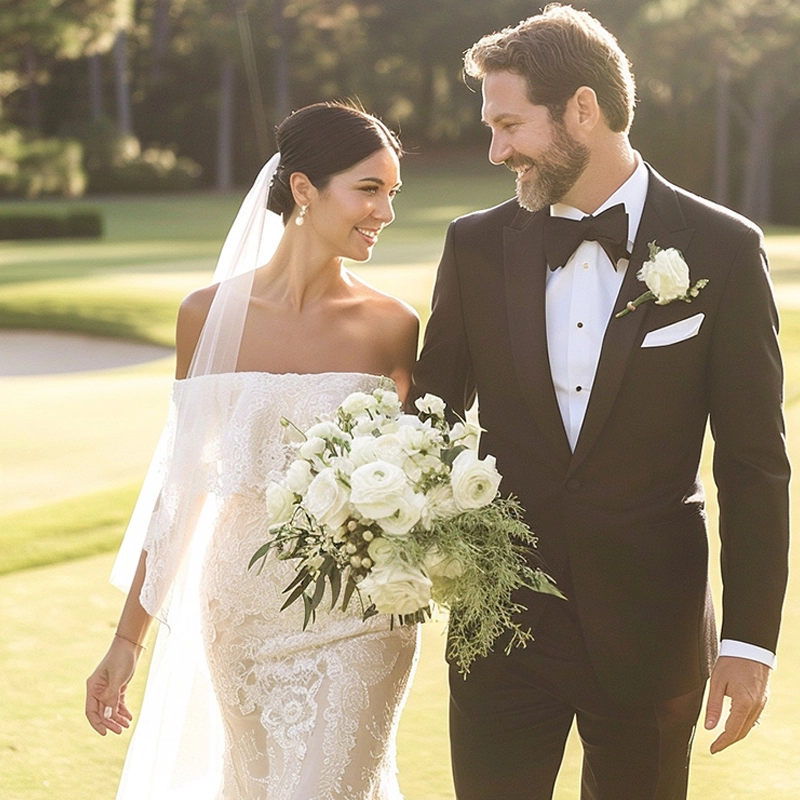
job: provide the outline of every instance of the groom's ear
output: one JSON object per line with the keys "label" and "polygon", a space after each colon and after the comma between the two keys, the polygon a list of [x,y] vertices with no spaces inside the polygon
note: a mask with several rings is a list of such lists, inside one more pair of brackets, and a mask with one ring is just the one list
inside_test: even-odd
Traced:
{"label": "groom's ear", "polygon": [[594,90],[587,86],[580,86],[567,103],[565,113],[567,128],[573,136],[588,135],[604,119]]}

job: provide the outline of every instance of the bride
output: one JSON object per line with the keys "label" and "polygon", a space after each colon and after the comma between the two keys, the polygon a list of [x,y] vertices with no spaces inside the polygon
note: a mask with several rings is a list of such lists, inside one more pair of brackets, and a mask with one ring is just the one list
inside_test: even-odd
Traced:
{"label": "bride", "polygon": [[[359,611],[321,613],[305,633],[299,604],[280,612],[292,565],[271,559],[260,574],[247,568],[250,558],[268,535],[264,487],[285,470],[291,454],[279,421],[285,416],[302,428],[333,409],[352,391],[371,391],[390,378],[402,400],[406,394],[417,346],[418,318],[409,306],[370,287],[344,268],[342,260],[367,261],[382,229],[394,220],[393,199],[399,188],[400,142],[378,119],[343,104],[315,104],[293,114],[277,128],[279,152],[265,167],[242,206],[222,250],[214,284],[191,294],[181,305],[177,328],[177,375],[168,422],[111,578],[130,590],[108,652],[87,681],[86,716],[97,733],[121,733],[133,720],[124,698],[153,617],[161,621],[141,714],[131,743],[117,797],[126,799],[389,800],[400,798],[394,754],[396,727],[416,659],[416,629],[394,626],[382,615],[362,623]],[[272,232],[279,213],[285,225]]]}

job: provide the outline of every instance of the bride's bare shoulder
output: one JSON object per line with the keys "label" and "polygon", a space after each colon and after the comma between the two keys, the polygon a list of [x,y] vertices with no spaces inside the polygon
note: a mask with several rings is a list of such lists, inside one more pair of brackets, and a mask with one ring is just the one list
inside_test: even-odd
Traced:
{"label": "bride's bare shoulder", "polygon": [[176,328],[176,358],[177,366],[176,373],[178,377],[185,377],[212,302],[216,294],[219,284],[213,284],[194,291],[183,300],[179,309]]}
{"label": "bride's bare shoulder", "polygon": [[419,325],[419,316],[412,306],[399,298],[385,293],[355,275],[351,275],[357,291],[366,308],[373,312],[385,322],[394,321],[398,326],[407,328]]}

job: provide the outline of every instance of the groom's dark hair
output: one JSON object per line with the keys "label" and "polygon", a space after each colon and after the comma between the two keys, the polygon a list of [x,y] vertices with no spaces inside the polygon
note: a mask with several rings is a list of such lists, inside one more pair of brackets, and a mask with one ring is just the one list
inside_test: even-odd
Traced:
{"label": "groom's dark hair", "polygon": [[632,121],[635,98],[635,85],[630,63],[613,35],[588,13],[561,4],[550,4],[540,14],[524,20],[517,25],[483,37],[465,53],[464,62],[466,75],[482,80],[488,72],[507,71],[521,75],[526,81],[529,99],[533,104],[546,106],[554,120],[561,120],[568,101],[580,86],[587,86],[595,90],[601,110],[612,132],[628,132]]}

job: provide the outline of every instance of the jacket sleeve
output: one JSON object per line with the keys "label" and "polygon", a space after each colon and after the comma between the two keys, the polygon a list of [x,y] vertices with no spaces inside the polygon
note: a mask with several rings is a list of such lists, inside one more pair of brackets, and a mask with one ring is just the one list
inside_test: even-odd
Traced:
{"label": "jacket sleeve", "polygon": [[778,343],[778,319],[761,236],[756,229],[747,229],[728,276],[713,331],[709,381],[711,430],[714,438],[714,473],[720,509],[721,564],[723,583],[722,638],[750,643],[775,652],[788,574],[789,505],[789,472],[782,407],[783,370]]}
{"label": "jacket sleeve", "polygon": [[412,406],[415,399],[427,393],[435,394],[445,401],[451,413],[463,418],[475,399],[476,393],[468,342],[463,318],[462,291],[458,271],[456,242],[458,226],[457,220],[449,228],[433,291],[432,312],[426,328],[422,352],[413,373],[413,382],[407,403]]}

